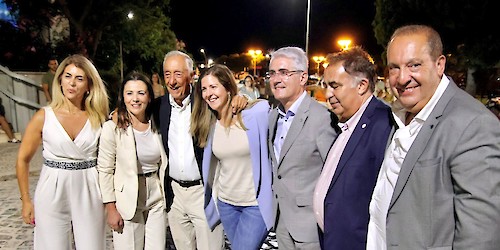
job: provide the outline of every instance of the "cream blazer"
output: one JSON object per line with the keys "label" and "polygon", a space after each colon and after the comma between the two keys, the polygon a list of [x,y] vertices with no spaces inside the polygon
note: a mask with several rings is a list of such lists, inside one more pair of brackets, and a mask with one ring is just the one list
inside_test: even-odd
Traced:
{"label": "cream blazer", "polygon": [[[137,207],[138,191],[138,175],[136,145],[132,127],[130,125],[125,132],[117,127],[114,121],[110,120],[103,124],[99,146],[97,166],[99,177],[99,184],[101,191],[103,203],[116,202],[116,206],[118,211],[124,220],[131,220],[135,213]],[[161,191],[163,193],[164,178],[168,162],[166,154],[162,144],[161,136],[157,130],[154,137],[154,142],[161,150],[161,164],[159,168],[160,182],[162,186]]]}

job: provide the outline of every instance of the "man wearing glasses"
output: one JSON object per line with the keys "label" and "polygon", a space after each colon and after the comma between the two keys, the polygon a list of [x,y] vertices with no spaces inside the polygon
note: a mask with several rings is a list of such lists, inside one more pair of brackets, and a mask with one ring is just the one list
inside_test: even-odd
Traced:
{"label": "man wearing glasses", "polygon": [[270,85],[274,96],[281,103],[270,114],[270,124],[269,145],[273,168],[273,189],[276,201],[277,222],[275,227],[279,249],[320,249],[317,224],[313,212],[313,192],[328,152],[336,137],[337,118],[322,105],[307,95],[306,88],[308,77],[308,60],[304,51],[296,47],[284,47],[274,52],[271,56],[269,69]]}

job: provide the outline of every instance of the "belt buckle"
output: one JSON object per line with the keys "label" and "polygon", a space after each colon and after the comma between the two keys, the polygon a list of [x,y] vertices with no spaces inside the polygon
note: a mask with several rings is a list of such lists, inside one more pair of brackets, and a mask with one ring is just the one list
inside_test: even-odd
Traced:
{"label": "belt buckle", "polygon": [[198,185],[200,184],[200,180],[189,181],[177,180],[174,179],[174,181],[178,183],[181,187],[186,188],[187,188]]}
{"label": "belt buckle", "polygon": [[148,177],[150,177],[157,173],[157,171],[152,171],[154,172],[143,173],[139,174],[139,176]]}

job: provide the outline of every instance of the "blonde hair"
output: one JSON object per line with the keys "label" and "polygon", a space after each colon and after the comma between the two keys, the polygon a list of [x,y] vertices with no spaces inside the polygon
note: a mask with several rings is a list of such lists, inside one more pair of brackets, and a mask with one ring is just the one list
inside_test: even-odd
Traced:
{"label": "blonde hair", "polygon": [[82,103],[88,115],[91,124],[93,128],[99,127],[106,121],[109,110],[109,100],[106,88],[96,68],[88,59],[81,55],[77,54],[68,57],[61,62],[55,74],[52,86],[52,94],[53,98],[50,106],[55,110],[63,107],[66,99],[61,89],[61,78],[65,68],[69,65],[73,64],[78,68],[84,71],[87,78],[89,91],[85,96]]}

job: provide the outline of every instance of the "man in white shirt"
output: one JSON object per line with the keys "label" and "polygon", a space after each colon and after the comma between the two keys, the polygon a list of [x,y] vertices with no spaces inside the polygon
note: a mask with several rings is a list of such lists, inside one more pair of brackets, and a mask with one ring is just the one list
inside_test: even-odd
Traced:
{"label": "man in white shirt", "polygon": [[[193,61],[186,53],[179,51],[171,51],[165,55],[163,64],[164,78],[169,93],[154,101],[159,111],[154,113],[156,119],[158,119],[164,147],[168,157],[168,175],[165,179],[165,192],[167,203],[168,219],[171,232],[176,248],[182,250],[206,249],[208,250],[223,249],[225,244],[222,225],[217,225],[212,232],[207,222],[204,210],[204,192],[201,174],[201,169],[203,149],[196,146],[190,133],[192,100],[191,95],[191,84],[194,74]],[[239,106],[239,110],[247,104],[247,100],[242,97],[235,97],[231,105]]]}
{"label": "man in white shirt", "polygon": [[327,100],[331,106],[333,111],[339,118],[342,131],[331,148],[315,189],[313,201],[315,216],[320,229],[320,241],[322,249],[340,249],[361,250],[366,248],[367,227],[369,219],[368,207],[372,193],[384,155],[385,145],[391,132],[392,126],[391,112],[389,107],[372,95],[375,87],[376,72],[373,60],[369,54],[360,47],[356,47],[327,56],[328,66],[325,70],[324,79],[327,86],[326,93]]}
{"label": "man in white shirt", "polygon": [[409,25],[397,29],[391,38],[387,48],[387,60],[389,71],[389,81],[400,108],[393,107],[394,115],[398,127],[386,152],[369,208],[370,214],[367,242],[367,249],[498,249],[500,242],[498,235],[500,228],[500,121],[478,101],[462,90],[444,74],[446,58],[443,54],[443,46],[439,34],[429,26],[419,25]]}

